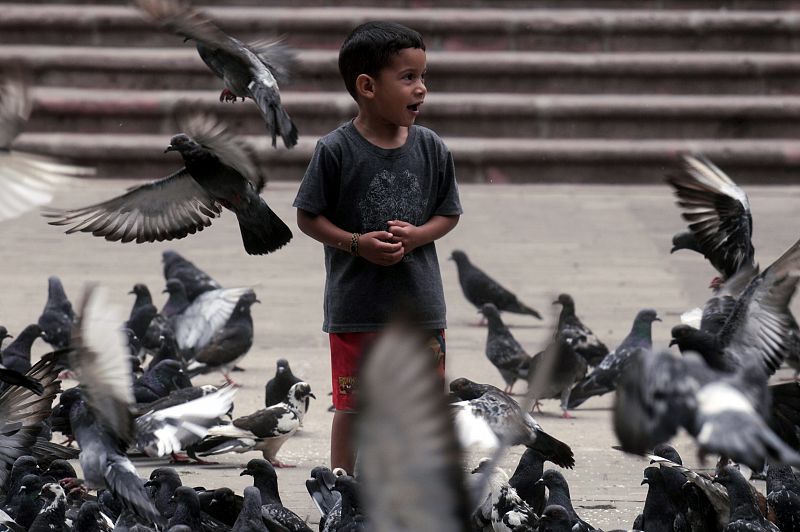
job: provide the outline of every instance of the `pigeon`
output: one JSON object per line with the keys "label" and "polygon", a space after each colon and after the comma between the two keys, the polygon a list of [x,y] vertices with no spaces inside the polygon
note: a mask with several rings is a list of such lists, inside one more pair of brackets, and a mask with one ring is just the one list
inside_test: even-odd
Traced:
{"label": "pigeon", "polygon": [[91,501],[87,501],[81,505],[76,519],[74,525],[75,532],[99,532],[109,530],[114,524],[107,521],[108,517],[103,515],[100,507],[98,503]]}
{"label": "pigeon", "polygon": [[198,531],[202,530],[200,505],[196,491],[188,486],[178,486],[175,491],[173,497],[175,500],[175,508],[173,514],[168,520],[167,525],[168,529],[177,525],[183,525],[187,526],[194,531]]}
{"label": "pigeon", "polygon": [[767,500],[770,506],[774,511],[777,519],[775,523],[782,532],[800,532],[800,481],[794,474],[791,467],[787,465],[769,464],[767,472],[766,484]]}
{"label": "pigeon", "polygon": [[520,379],[527,379],[532,358],[513,336],[500,317],[500,313],[495,305],[491,303],[486,303],[481,306],[479,311],[488,322],[486,346],[485,353],[490,362],[497,368],[506,384],[503,391],[510,394],[516,381]]}
{"label": "pigeon", "polygon": [[455,261],[458,272],[459,282],[467,300],[479,309],[486,303],[492,303],[499,311],[526,314],[541,319],[539,312],[521,303],[514,294],[507,290],[481,270],[472,264],[466,254],[459,250],[454,250],[450,258]]}
{"label": "pigeon", "polygon": [[167,250],[162,253],[163,269],[164,277],[167,283],[173,278],[180,282],[184,289],[189,302],[193,302],[200,294],[209,291],[222,288],[220,284],[174,250]]}
{"label": "pigeon", "polygon": [[253,323],[250,308],[254,303],[259,302],[254,292],[249,291],[240,297],[229,318],[221,329],[219,329],[204,347],[196,352],[194,359],[187,367],[187,372],[192,376],[214,370],[218,370],[222,372],[228,382],[232,383],[229,374],[238,361],[246,355],[253,343]]}
{"label": "pigeon", "polygon": [[176,316],[182,313],[191,304],[185,286],[181,280],[177,278],[167,278],[163,292],[168,293],[168,298],[160,312],[161,316],[171,321]]}
{"label": "pigeon", "polygon": [[12,517],[2,510],[0,510],[0,525],[7,527],[7,529],[13,532],[27,532],[27,527],[22,526],[15,522],[15,521]]}
{"label": "pigeon", "polygon": [[764,518],[760,511],[750,485],[738,470],[729,464],[720,469],[714,479],[715,483],[722,484],[727,490],[730,501],[730,510],[729,521],[722,532],[781,532],[779,528]]}
{"label": "pigeon", "polygon": [[687,156],[683,157],[685,170],[682,174],[667,177],[667,181],[674,189],[678,204],[683,210],[682,216],[689,224],[689,231],[674,235],[671,253],[681,249],[688,249],[703,254],[721,276],[711,282],[715,288],[745,267],[754,267],[754,248],[751,241],[752,231],[752,220],[749,201],[746,194],[730,178],[708,159],[701,155]]}
{"label": "pigeon", "polygon": [[642,485],[647,484],[648,490],[642,514],[642,520],[641,529],[650,532],[673,532],[677,513],[667,494],[665,481],[660,467],[655,467],[651,466],[644,469],[644,477],[642,481]]}
{"label": "pigeon", "polygon": [[703,453],[715,452],[727,456],[756,470],[760,470],[766,457],[784,463],[800,465],[800,454],[785,444],[769,427],[763,418],[768,396],[765,377],[751,366],[734,375],[718,372],[708,367],[699,355],[691,353],[679,357],[669,351],[653,352],[641,349],[632,359],[620,381],[615,400],[613,420],[615,432],[624,450],[640,454],[657,444],[668,441],[681,427],[685,428],[695,439]]}
{"label": "pigeon", "polygon": [[654,309],[643,309],[638,312],[634,320],[631,330],[627,336],[617,348],[604,357],[600,364],[586,377],[574,386],[571,392],[568,404],[569,409],[576,408],[591,397],[605,394],[614,390],[620,377],[632,354],[641,349],[649,349],[652,345],[651,326],[654,321],[661,321]]}
{"label": "pigeon", "polygon": [[2,364],[5,368],[24,374],[31,369],[31,348],[36,339],[40,338],[42,334],[41,328],[36,324],[27,325],[23,330],[2,352]]}
{"label": "pigeon", "polygon": [[509,481],[509,485],[515,489],[518,494],[531,508],[537,515],[541,515],[545,508],[545,489],[543,485],[536,485],[536,483],[542,476],[544,470],[543,466],[545,459],[539,452],[531,448],[527,448],[521,457],[516,468]]}
{"label": "pigeon", "polygon": [[572,532],[572,519],[569,513],[564,507],[557,504],[549,504],[544,510],[539,521],[538,532]]}
{"label": "pigeon", "polygon": [[301,382],[293,386],[284,402],[266,409],[259,410],[252,414],[234,419],[230,425],[219,425],[210,429],[207,436],[194,447],[200,456],[207,456],[231,452],[241,453],[253,450],[261,450],[264,458],[276,467],[292,467],[276,459],[279,449],[298,429],[305,411],[305,402],[308,397],[315,397],[307,383]]}
{"label": "pigeon", "polygon": [[467,401],[456,402],[450,406],[455,409],[455,425],[461,442],[466,448],[475,445],[484,448],[492,449],[502,445],[512,446],[521,444],[538,451],[547,459],[561,467],[572,468],[575,462],[573,453],[569,446],[546,433],[528,412],[523,411],[519,404],[500,390],[489,390],[478,398]]}
{"label": "pigeon", "polygon": [[175,318],[175,337],[184,358],[193,359],[196,354],[209,345],[212,339],[223,330],[243,296],[248,295],[248,299],[256,297],[251,288],[232,288],[226,289],[220,288],[205,292],[197,297],[184,311]]}
{"label": "pigeon", "polygon": [[17,490],[16,494],[12,494],[12,499],[7,502],[5,506],[9,514],[13,517],[15,522],[26,530],[30,527],[36,517],[42,508],[43,502],[39,495],[44,484],[41,477],[35,474],[28,474],[23,477]]}
{"label": "pigeon", "polygon": [[64,530],[66,515],[66,496],[62,487],[54,483],[44,484],[41,490],[40,496],[44,499],[44,503],[41,511],[35,518],[29,528],[29,532],[51,532],[54,530]]}
{"label": "pigeon", "polygon": [[130,406],[134,403],[132,379],[126,363],[125,341],[118,329],[120,310],[108,304],[106,292],[96,287],[88,287],[85,291],[78,324],[74,334],[70,363],[82,386],[61,393],[59,405],[53,412],[54,417],[66,417],[81,450],[79,459],[87,487],[93,489],[107,487],[132,511],[142,518],[158,523],[161,518],[147,496],[143,483],[125,452],[135,436],[135,426]]}
{"label": "pigeon", "polygon": [[320,531],[325,532],[331,530],[337,530],[340,523],[342,511],[342,494],[335,489],[337,477],[329,468],[322,466],[317,466],[312,469],[310,474],[311,478],[306,480],[306,487],[311,497],[314,504],[320,512]]}
{"label": "pigeon", "polygon": [[262,507],[261,497],[258,489],[252,486],[244,487],[244,500],[242,508],[231,530],[233,532],[268,532],[269,530],[261,518],[261,505]]}
{"label": "pigeon", "polygon": [[149,479],[144,485],[149,491],[149,495],[160,515],[166,519],[171,518],[175,510],[175,500],[172,498],[176,489],[182,485],[182,481],[176,470],[171,467],[160,467],[154,469],[151,473]]}
{"label": "pigeon", "polygon": [[562,417],[567,419],[572,418],[568,411],[568,407],[573,385],[585,378],[588,369],[587,362],[575,352],[571,344],[572,340],[564,337],[558,333],[548,348],[534,356],[529,365],[530,378],[536,378],[537,388],[533,395],[536,400],[534,408],[538,407],[538,399],[560,397],[560,407],[562,411]]}
{"label": "pigeon", "polygon": [[279,403],[286,399],[288,392],[292,385],[302,381],[293,374],[288,361],[283,358],[277,359],[275,376],[268,381],[265,386],[265,407],[269,407]]}
{"label": "pigeon", "polygon": [[73,183],[75,177],[93,175],[93,169],[60,163],[51,158],[11,149],[12,143],[19,134],[30,115],[32,105],[25,76],[19,71],[7,70],[0,75],[0,222],[20,216],[35,207],[47,204],[52,200],[55,190]]}
{"label": "pigeon", "polygon": [[198,493],[201,509],[210,516],[229,526],[233,526],[237,519],[243,506],[243,497],[235,494],[230,488],[223,487]]}
{"label": "pigeon", "polygon": [[559,315],[557,330],[562,337],[570,341],[570,344],[577,354],[584,358],[589,365],[594,366],[598,365],[608,353],[608,349],[594,334],[591,330],[582,323],[575,313],[575,302],[569,294],[561,293],[553,304],[560,304],[562,309]]}
{"label": "pigeon", "polygon": [[556,505],[562,506],[567,512],[571,521],[573,527],[578,526],[577,530],[585,531],[594,530],[594,528],[578,516],[573,507],[571,500],[569,488],[567,481],[561,473],[552,469],[548,469],[544,473],[539,482],[545,486],[548,491],[547,506]]}
{"label": "pigeon", "polygon": [[[60,390],[60,381],[57,380],[56,357],[51,354],[47,354],[31,367],[26,376],[40,383],[44,391],[36,398],[34,391],[24,387],[13,387],[0,394],[0,486],[5,486],[16,460],[31,453],[37,442],[37,436],[42,432],[42,421],[50,416],[53,400]],[[25,474],[20,474],[19,481]]]}
{"label": "pigeon", "polygon": [[191,386],[191,382],[185,373],[182,364],[175,360],[165,360],[160,362],[154,367],[145,372],[132,386],[132,390],[136,403],[150,403],[167,396],[171,392],[175,390]]}
{"label": "pigeon", "polygon": [[69,345],[71,332],[75,317],[71,304],[66,295],[62,284],[59,278],[51,275],[48,280],[48,298],[42,313],[38,320],[38,324],[42,330],[42,338],[55,349],[65,348]]}
{"label": "pigeon", "polygon": [[[364,514],[379,530],[424,530],[457,531],[468,530],[471,505],[462,463],[461,451],[445,397],[441,394],[441,381],[435,367],[435,362],[421,332],[392,324],[377,341],[366,358],[359,379],[359,399],[360,411],[356,428],[359,453],[359,483],[364,483],[362,488]],[[351,521],[352,496],[339,482],[353,484],[342,477],[336,481],[337,490],[343,495],[341,523]]]}
{"label": "pigeon", "polygon": [[138,310],[146,306],[153,306],[152,296],[146,284],[140,283],[136,283],[129,293],[136,296],[129,318],[129,322],[133,319]]}
{"label": "pigeon", "polygon": [[280,41],[272,42],[262,41],[246,44],[224,33],[203,12],[193,9],[188,3],[178,0],[136,0],[136,5],[154,22],[188,40],[194,40],[200,57],[216,76],[223,80],[225,87],[220,96],[220,101],[236,101],[237,97],[250,98],[255,102],[265,121],[272,140],[272,147],[276,147],[276,136],[280,135],[286,148],[291,148],[297,144],[298,136],[297,128],[281,105],[278,82],[286,79],[294,59],[292,51]]}
{"label": "pigeon", "polygon": [[178,124],[183,133],[173,136],[166,151],[178,151],[182,156],[185,166],[167,177],[131,188],[124,194],[100,203],[72,210],[51,209],[42,211],[45,217],[52,218],[50,225],[69,226],[65,233],[88,232],[107,240],[139,243],[179,239],[202,230],[226,208],[234,212],[239,223],[245,250],[249,254],[261,255],[275,251],[287,244],[292,237],[291,231],[259,195],[265,184],[265,179],[259,170],[251,148],[228,131],[226,126],[213,114],[193,111],[177,117]]}
{"label": "pigeon", "polygon": [[[682,486],[686,483],[686,479],[680,471],[669,467],[660,467],[661,475],[663,479],[665,492],[676,513],[675,519],[677,520],[676,529],[680,530],[689,527],[688,509],[688,502]],[[653,455],[666,459],[678,465],[682,465],[682,460],[680,455],[674,448],[667,444],[659,444],[653,448]],[[657,464],[651,459],[651,464]]]}
{"label": "pigeon", "polygon": [[248,475],[253,477],[253,485],[260,491],[262,504],[277,503],[282,503],[278,489],[277,474],[272,464],[266,460],[262,459],[252,459],[246,464],[246,468],[240,473],[240,476]]}
{"label": "pigeon", "polygon": [[7,472],[5,481],[3,486],[3,490],[8,497],[2,504],[7,506],[11,501],[14,495],[18,491],[24,477],[28,475],[34,475],[38,477],[41,471],[35,458],[27,454],[24,454],[13,460],[10,466],[10,474]]}
{"label": "pigeon", "polygon": [[174,333],[168,328],[161,331],[155,351],[148,366],[148,371],[155,368],[160,363],[167,360],[180,362],[179,348]]}

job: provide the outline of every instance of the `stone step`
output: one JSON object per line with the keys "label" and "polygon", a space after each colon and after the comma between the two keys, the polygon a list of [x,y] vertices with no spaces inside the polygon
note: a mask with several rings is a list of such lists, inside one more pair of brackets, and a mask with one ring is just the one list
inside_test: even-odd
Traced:
{"label": "stone step", "polygon": [[[800,51],[800,14],[792,11],[734,11],[704,10],[659,11],[655,10],[549,9],[380,8],[364,6],[338,7],[274,7],[229,6],[208,8],[208,12],[223,28],[245,42],[273,35],[285,35],[288,43],[299,48],[328,49],[337,50],[346,34],[360,22],[379,19],[394,20],[421,31],[430,50],[620,51],[714,50]],[[24,4],[4,4],[0,25],[0,44],[34,44],[116,46],[171,46],[180,44],[181,39],[149,22],[134,7],[119,5],[80,5],[72,4],[34,5]]]}
{"label": "stone step", "polygon": [[[660,138],[800,138],[797,122],[800,117],[800,96],[661,96],[639,95],[535,95],[491,93],[430,93],[417,123],[430,127],[443,136],[462,137],[655,139]],[[258,135],[264,131],[264,123],[253,103],[222,104],[218,100],[218,92],[200,91],[150,91],[94,90],[88,98],[85,90],[39,88],[34,90],[34,108],[30,122],[26,126],[27,132],[138,133],[162,134],[166,137],[177,132],[171,118],[173,106],[182,100],[196,102],[196,107],[220,112],[238,133]],[[355,115],[357,110],[354,102],[347,93],[304,93],[283,91],[282,101],[303,135],[322,136]]]}
{"label": "stone step", "polygon": [[[481,8],[546,9],[586,9],[587,0],[382,0],[381,5],[385,7],[415,9],[430,7]],[[590,4],[593,9],[630,9],[634,7],[639,9],[668,10],[700,9],[707,10],[764,10],[766,0],[637,0],[633,6],[631,0],[592,0]],[[272,7],[297,6],[297,0],[202,0],[195,3],[198,7],[235,5],[242,6],[267,6]],[[303,0],[303,6],[336,8],[344,6],[375,6],[375,0]],[[131,0],[29,0],[28,4],[71,4],[94,5],[128,5]],[[800,8],[800,3],[796,0],[770,0],[768,7],[772,10],[786,10]],[[17,4],[18,0],[0,0],[0,4]]]}
{"label": "stone step", "polygon": [[[797,184],[800,173],[800,140],[786,139],[751,140],[685,140],[679,139],[645,140],[571,139],[466,138],[448,137],[446,141],[454,155],[458,177],[461,182],[552,182],[556,183],[571,182],[658,183],[679,165],[679,154],[689,152],[703,152],[740,183]],[[178,155],[162,153],[168,141],[163,135],[137,135],[25,133],[14,144],[15,148],[54,155],[97,167],[99,177],[154,179],[175,171],[182,164]],[[270,180],[299,180],[304,173],[317,139],[309,136],[301,137],[299,144],[292,150],[269,148],[265,135],[244,137],[254,146]]]}
{"label": "stone step", "polygon": [[[427,86],[431,92],[499,92],[561,94],[796,94],[800,92],[800,55],[789,53],[692,52],[605,53],[468,52],[430,52],[428,56]],[[202,62],[191,45],[180,48],[99,48],[75,46],[0,46],[0,67],[29,65],[35,85],[86,88],[123,88],[133,90],[221,90],[221,83]],[[299,51],[299,61],[291,83],[284,90],[311,91],[345,91],[337,68],[336,51]]]}

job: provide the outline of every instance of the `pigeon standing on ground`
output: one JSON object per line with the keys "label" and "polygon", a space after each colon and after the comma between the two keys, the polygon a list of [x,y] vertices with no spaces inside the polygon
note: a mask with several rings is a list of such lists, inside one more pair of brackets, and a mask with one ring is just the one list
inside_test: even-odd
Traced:
{"label": "pigeon standing on ground", "polygon": [[736,468],[730,465],[726,465],[719,470],[713,481],[722,484],[727,490],[730,501],[730,512],[728,525],[724,528],[722,532],[781,532],[779,528],[763,517],[749,483]]}
{"label": "pigeon standing on ground", "polygon": [[193,359],[195,355],[209,345],[211,339],[221,331],[232,316],[241,298],[247,294],[253,294],[250,298],[255,298],[253,291],[249,288],[221,288],[204,292],[200,295],[181,313],[175,317],[174,324],[176,341],[184,359]]}
{"label": "pigeon standing on ground", "polygon": [[243,495],[244,499],[242,509],[238,517],[230,532],[267,532],[269,530],[262,520],[261,513],[262,502],[258,489],[252,486],[244,487]]}
{"label": "pigeon standing on ground", "polygon": [[183,286],[189,302],[193,301],[202,293],[222,288],[222,286],[205,272],[186,259],[174,250],[167,250],[162,253],[163,271],[165,281],[172,279],[177,279]]}
{"label": "pigeon standing on ground", "polygon": [[643,309],[638,312],[634,320],[630,333],[614,351],[610,352],[592,372],[572,389],[568,404],[569,409],[575,408],[591,397],[605,394],[614,390],[632,354],[642,349],[650,349],[652,345],[652,322],[661,321],[654,309]]}
{"label": "pigeon standing on ground", "polygon": [[467,300],[479,309],[486,303],[492,303],[499,311],[526,314],[541,319],[541,315],[535,310],[520,302],[514,294],[506,289],[480,269],[473,265],[465,253],[459,250],[454,250],[450,258],[456,263],[460,285]]}
{"label": "pigeon standing on ground", "polygon": [[168,396],[171,391],[192,386],[191,382],[184,372],[182,364],[176,360],[164,360],[148,370],[133,384],[132,389],[136,403],[151,403],[157,400]]}
{"label": "pigeon standing on ground", "polygon": [[36,339],[42,337],[42,330],[37,324],[30,324],[2,351],[2,365],[6,368],[17,372],[23,375],[31,369],[31,348]]}
{"label": "pigeon standing on ground", "polygon": [[273,252],[287,244],[292,237],[291,230],[270,208],[259,194],[267,181],[258,167],[254,152],[245,142],[235,137],[217,117],[209,113],[191,111],[177,117],[178,125],[183,132],[172,137],[166,151],[177,151],[182,156],[185,166],[170,176],[129,189],[125,194],[100,203],[72,210],[50,210],[42,214],[52,219],[50,225],[69,226],[66,233],[90,232],[107,240],[137,243],[179,239],[202,230],[221,214],[223,208],[233,211],[237,217],[246,253],[258,255]]}
{"label": "pigeon standing on ground", "polygon": [[708,159],[700,155],[684,157],[685,172],[679,175],[670,176],[666,179],[674,189],[678,204],[683,210],[682,216],[689,224],[689,231],[674,235],[671,253],[681,249],[688,249],[703,254],[721,275],[711,282],[715,288],[745,267],[754,268],[754,249],[751,242],[752,222],[749,201],[744,191]]}
{"label": "pigeon standing on ground", "polygon": [[545,508],[546,497],[545,496],[545,488],[543,484],[537,484],[537,481],[542,477],[545,458],[539,452],[531,448],[527,448],[521,457],[515,470],[509,481],[509,485],[515,489],[537,515],[541,515]]}
{"label": "pigeon standing on ground", "polygon": [[551,344],[543,351],[534,356],[530,363],[529,380],[534,379],[537,385],[533,395],[536,400],[533,408],[538,408],[540,399],[560,398],[560,407],[562,411],[562,417],[567,419],[572,418],[568,411],[569,402],[574,385],[586,377],[588,367],[585,359],[576,354],[569,340],[557,333]]}
{"label": "pigeon standing on ground", "polygon": [[44,340],[56,349],[65,348],[69,345],[72,328],[75,318],[75,314],[71,304],[66,295],[62,284],[59,278],[52,275],[48,280],[48,298],[42,313],[37,321],[42,330],[42,336]]}
{"label": "pigeon standing on ground", "polygon": [[770,506],[774,511],[777,519],[776,523],[781,532],[800,532],[800,482],[793,472],[791,466],[770,463],[768,468],[766,481],[767,499]]}
{"label": "pigeon standing on ground", "polygon": [[175,508],[175,501],[173,497],[176,489],[182,485],[182,481],[176,470],[171,467],[161,467],[153,470],[150,475],[149,480],[143,485],[149,490],[149,494],[156,508],[162,517],[169,519],[174,514]]}
{"label": "pigeon standing on ground", "polygon": [[541,516],[538,527],[538,532],[573,532],[572,519],[569,513],[564,507],[557,504],[549,504],[544,510]]}
{"label": "pigeon standing on ground", "polygon": [[287,396],[289,389],[295,384],[303,381],[292,373],[288,360],[281,358],[277,360],[275,376],[268,381],[265,386],[265,407],[269,407],[285,400]]}
{"label": "pigeon standing on ground", "polygon": [[277,474],[272,464],[266,460],[262,459],[251,459],[246,465],[245,469],[241,471],[240,476],[248,475],[253,477],[253,484],[259,491],[261,495],[262,504],[266,504],[276,502],[281,504],[281,500],[278,488]]}
{"label": "pigeon standing on ground", "polygon": [[44,501],[43,508],[33,521],[28,532],[51,532],[55,530],[63,529],[66,517],[66,496],[62,487],[54,483],[43,485],[40,495]]}
{"label": "pigeon standing on ground", "polygon": [[570,518],[573,527],[578,526],[577,530],[584,531],[594,530],[594,528],[579,517],[575,511],[571,501],[569,486],[563,475],[559,472],[549,468],[543,475],[539,482],[548,488],[547,506],[556,505],[562,506],[567,512]]}
{"label": "pigeon standing on ground", "polygon": [[575,313],[575,302],[569,294],[560,294],[554,304],[560,304],[562,308],[559,317],[557,329],[558,334],[570,341],[570,344],[577,354],[584,358],[590,366],[597,366],[608,353],[608,349],[594,334],[591,330],[582,323]]}
{"label": "pigeon standing on ground", "polygon": [[294,59],[294,53],[279,41],[273,42],[262,41],[246,44],[224,33],[203,13],[178,0],[136,0],[136,5],[156,23],[186,39],[194,40],[200,57],[215,74],[224,81],[225,88],[220,95],[220,100],[235,102],[239,98],[249,97],[255,102],[265,121],[275,148],[277,135],[281,136],[286,147],[290,148],[297,144],[298,136],[297,128],[281,105],[278,83],[286,80]]}
{"label": "pigeon standing on ground", "polygon": [[510,394],[516,381],[520,379],[527,379],[532,358],[513,336],[502,320],[499,312],[493,303],[486,303],[480,307],[480,312],[488,322],[486,346],[485,352],[488,359],[499,371],[506,385],[503,391]]}
{"label": "pigeon standing on ground", "polygon": [[27,121],[31,111],[31,102],[26,81],[20,72],[7,71],[0,73],[0,222],[17,217],[35,207],[47,204],[51,201],[56,188],[68,185],[73,177],[90,175],[94,173],[92,169],[62,164],[48,157],[26,153],[10,147]]}
{"label": "pigeon standing on ground", "polygon": [[665,481],[659,467],[650,466],[645,469],[642,484],[647,484],[648,490],[641,516],[641,530],[645,530],[648,532],[674,532],[675,526],[676,511],[667,494]]}

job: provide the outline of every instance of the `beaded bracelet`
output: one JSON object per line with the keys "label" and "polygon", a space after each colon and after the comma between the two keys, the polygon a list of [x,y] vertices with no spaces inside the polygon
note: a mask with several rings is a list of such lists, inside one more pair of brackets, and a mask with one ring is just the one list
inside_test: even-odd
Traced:
{"label": "beaded bracelet", "polygon": [[350,254],[354,256],[359,256],[358,243],[359,237],[362,235],[359,233],[352,233],[350,243]]}

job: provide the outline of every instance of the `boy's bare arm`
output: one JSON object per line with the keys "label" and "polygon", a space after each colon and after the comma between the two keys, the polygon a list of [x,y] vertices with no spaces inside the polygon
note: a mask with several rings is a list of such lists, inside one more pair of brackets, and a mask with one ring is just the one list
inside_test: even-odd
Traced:
{"label": "boy's bare arm", "polygon": [[[349,253],[352,234],[340,228],[322,214],[315,215],[301,209],[297,209],[297,221],[299,229],[309,236],[322,243]],[[393,235],[386,231],[376,231],[363,234],[358,238],[358,255],[375,264],[386,266],[395,264],[401,260],[405,252],[401,242],[392,242]]]}
{"label": "boy's bare arm", "polygon": [[388,221],[389,231],[393,236],[392,241],[403,244],[404,253],[410,253],[413,249],[437,240],[445,235],[453,229],[457,224],[460,218],[458,215],[450,216],[434,215],[424,224],[420,226],[415,226],[407,222],[399,220]]}

